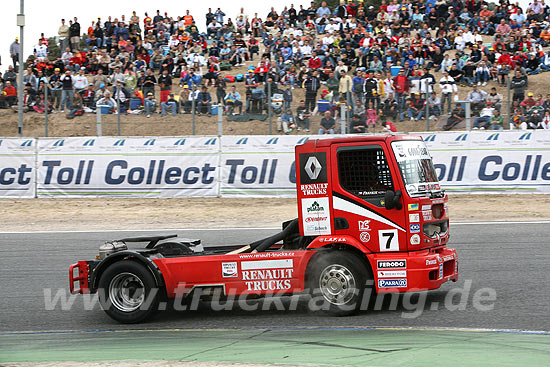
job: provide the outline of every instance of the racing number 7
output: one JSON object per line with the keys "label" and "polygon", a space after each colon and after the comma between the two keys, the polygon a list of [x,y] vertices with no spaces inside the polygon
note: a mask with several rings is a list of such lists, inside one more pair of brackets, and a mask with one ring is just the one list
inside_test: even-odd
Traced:
{"label": "racing number 7", "polygon": [[384,237],[387,237],[386,248],[386,249],[390,249],[391,246],[391,242],[395,234],[392,232],[385,232],[387,233],[382,233],[383,238]]}
{"label": "racing number 7", "polygon": [[381,252],[388,251],[399,251],[399,246],[397,229],[390,229],[386,230],[381,230],[378,232],[379,236],[379,247]]}

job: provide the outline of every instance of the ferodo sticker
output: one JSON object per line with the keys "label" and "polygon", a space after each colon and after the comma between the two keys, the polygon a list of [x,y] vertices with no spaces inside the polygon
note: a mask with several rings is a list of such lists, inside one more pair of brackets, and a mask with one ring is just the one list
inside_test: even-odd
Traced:
{"label": "ferodo sticker", "polygon": [[237,262],[229,262],[227,263],[222,263],[222,277],[227,278],[234,277],[238,277]]}
{"label": "ferodo sticker", "polygon": [[329,201],[328,197],[321,197],[319,198],[305,198],[301,199],[302,211],[302,223],[305,236],[314,235],[326,235],[331,234],[331,223]]}
{"label": "ferodo sticker", "polygon": [[407,261],[405,259],[401,260],[377,260],[377,269],[406,269],[407,265]]}

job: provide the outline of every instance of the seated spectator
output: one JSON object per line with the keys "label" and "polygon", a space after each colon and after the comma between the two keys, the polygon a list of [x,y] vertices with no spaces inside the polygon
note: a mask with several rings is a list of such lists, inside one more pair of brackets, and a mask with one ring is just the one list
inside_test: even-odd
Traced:
{"label": "seated spectator", "polygon": [[299,131],[303,129],[307,132],[311,131],[310,130],[310,118],[311,116],[305,105],[305,100],[300,100],[298,108],[297,106],[296,115],[297,130]]}
{"label": "seated spectator", "polygon": [[458,104],[455,104],[455,109],[451,112],[451,116],[448,118],[447,123],[443,126],[443,130],[448,131],[450,130],[464,120],[465,116],[465,112],[464,109],[460,103],[456,103]]}
{"label": "seated spectator", "polygon": [[108,113],[113,113],[113,112],[117,107],[116,101],[112,98],[111,97],[111,93],[108,91],[106,91],[103,98],[100,98],[96,103],[96,108],[100,107],[104,107],[108,108]]}
{"label": "seated spectator", "polygon": [[12,85],[10,81],[6,81],[5,86],[0,96],[0,106],[10,107],[16,104],[17,102],[17,92],[16,88]]}
{"label": "seated spectator", "polygon": [[366,129],[366,127],[365,120],[360,117],[359,115],[355,114],[354,114],[350,123],[350,133],[354,134],[359,133],[365,133]]}
{"label": "seated spectator", "polygon": [[242,110],[243,104],[241,100],[241,97],[235,86],[231,86],[230,93],[229,91],[225,97],[224,96],[224,101],[227,106],[229,106],[231,113],[235,107],[239,107],[239,114],[242,114]]}
{"label": "seated spectator", "polygon": [[177,109],[178,103],[173,93],[170,93],[168,98],[167,101],[161,103],[161,113],[162,117],[167,115],[167,111],[169,108],[172,112],[173,117],[174,116],[178,113]]}
{"label": "seated spectator", "polygon": [[428,97],[427,103],[428,107],[428,111],[430,115],[430,118],[434,118],[441,115],[441,108],[440,103],[441,105],[441,100],[437,95],[435,92],[431,92],[430,97]]}
{"label": "seated spectator", "polygon": [[485,91],[478,89],[477,85],[474,85],[472,90],[468,93],[467,100],[471,103],[471,107],[472,113],[477,113],[477,111],[481,111],[481,109],[485,106],[487,95]]}
{"label": "seated spectator", "polygon": [[198,115],[205,114],[211,115],[211,105],[212,99],[210,94],[205,86],[203,86],[200,93],[198,94],[197,99],[198,106],[197,107],[197,111]]}
{"label": "seated spectator", "polygon": [[538,129],[550,130],[550,111],[545,111],[544,117],[543,118],[539,125]]}
{"label": "seated spectator", "polygon": [[295,124],[294,117],[293,117],[291,109],[290,108],[285,110],[278,120],[278,131],[281,132],[281,130],[285,134],[287,134],[292,133],[296,126]]}
{"label": "seated spectator", "polygon": [[494,114],[495,109],[492,107],[490,103],[487,103],[487,106],[482,109],[480,113],[480,116],[474,120],[473,129],[477,130],[478,129],[484,130],[489,128]]}
{"label": "seated spectator", "polygon": [[328,134],[333,134],[335,133],[334,129],[335,129],[336,122],[335,120],[332,116],[330,111],[326,111],[323,118],[321,119],[319,131],[319,135]]}
{"label": "seated spectator", "polygon": [[157,102],[155,98],[154,97],[153,93],[149,92],[144,100],[144,108],[146,113],[146,117],[149,118],[151,115],[151,113],[155,112],[157,106]]}
{"label": "seated spectator", "polygon": [[495,110],[492,118],[490,124],[491,130],[503,130],[504,128],[503,123],[503,119],[501,115],[500,114],[499,110]]}

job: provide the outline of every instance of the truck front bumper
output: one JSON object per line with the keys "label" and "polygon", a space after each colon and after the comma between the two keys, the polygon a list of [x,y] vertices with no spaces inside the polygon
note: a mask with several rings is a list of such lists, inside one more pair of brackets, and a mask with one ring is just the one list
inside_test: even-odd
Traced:
{"label": "truck front bumper", "polygon": [[428,249],[420,251],[399,253],[384,254],[380,253],[367,255],[372,267],[374,274],[374,279],[377,292],[381,293],[402,292],[409,292],[438,289],[445,281],[458,281],[458,258],[455,249],[443,247],[435,249]]}

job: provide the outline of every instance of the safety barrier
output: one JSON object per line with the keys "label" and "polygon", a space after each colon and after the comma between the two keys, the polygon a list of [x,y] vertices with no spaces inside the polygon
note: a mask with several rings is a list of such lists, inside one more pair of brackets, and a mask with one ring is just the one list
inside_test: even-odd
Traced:
{"label": "safety barrier", "polygon": [[[316,137],[292,136],[232,136],[214,137],[84,137],[27,139],[11,138],[0,138],[0,197],[203,197],[212,196],[235,197],[295,197],[294,146]],[[550,193],[550,131],[512,131],[496,132],[477,132],[421,133],[430,150],[442,187],[450,192],[466,192]]]}

